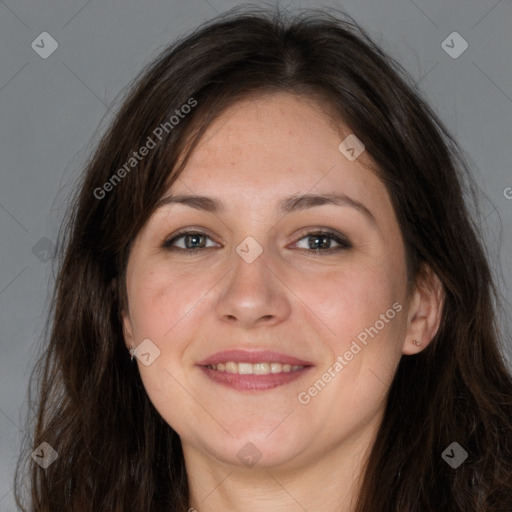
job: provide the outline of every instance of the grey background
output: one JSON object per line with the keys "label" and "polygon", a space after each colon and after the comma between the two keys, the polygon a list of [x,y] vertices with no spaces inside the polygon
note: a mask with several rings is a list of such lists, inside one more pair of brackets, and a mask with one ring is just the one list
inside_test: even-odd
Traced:
{"label": "grey background", "polygon": [[[26,409],[28,376],[38,353],[52,285],[51,244],[55,242],[66,201],[94,143],[118,107],[124,87],[166,44],[213,16],[242,2],[218,0],[154,1],[43,0],[37,3],[24,0],[0,0],[0,109],[1,177],[0,200],[1,243],[0,304],[0,512],[15,510],[12,494],[13,473],[21,441]],[[511,152],[512,132],[512,31],[512,6],[509,0],[353,0],[344,2],[282,2],[280,7],[338,7],[350,14],[411,73],[433,107],[467,153],[482,193],[482,217],[488,251],[506,304],[500,322],[507,332],[511,308],[509,298],[512,282],[512,198]],[[43,32],[49,32],[59,45],[54,54],[43,60],[30,45]],[[455,30],[468,42],[468,49],[454,60],[440,45]],[[512,346],[506,346],[510,358]]]}

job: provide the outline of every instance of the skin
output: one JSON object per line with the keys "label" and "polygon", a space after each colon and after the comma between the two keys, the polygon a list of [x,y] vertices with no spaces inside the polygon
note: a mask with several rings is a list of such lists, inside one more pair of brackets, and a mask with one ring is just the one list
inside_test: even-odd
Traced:
{"label": "skin", "polygon": [[[334,123],[314,100],[281,93],[239,101],[213,122],[178,180],[165,193],[206,195],[224,202],[225,210],[213,213],[174,203],[157,209],[136,237],[129,258],[126,277],[129,311],[122,311],[127,349],[149,338],[161,353],[148,367],[136,360],[148,396],[163,418],[181,437],[191,493],[190,506],[201,512],[224,510],[279,511],[315,510],[351,512],[359,489],[358,480],[382,418],[387,393],[401,356],[423,351],[438,329],[442,304],[441,286],[435,274],[418,282],[411,295],[407,290],[404,242],[385,186],[368,167],[370,160],[366,152],[351,162],[337,148],[351,130]],[[302,378],[267,391],[237,391],[212,382],[195,364],[222,349],[271,349],[312,362],[315,366]],[[308,404],[299,403],[298,394],[308,390],[365,329],[371,326],[397,302],[403,307]],[[280,199],[298,193],[342,193],[363,204],[374,215],[375,223],[354,207],[329,204],[283,214],[277,209]],[[306,236],[324,227],[338,232],[348,239],[352,247],[329,252],[339,244],[331,238],[323,241],[328,245],[316,256]],[[191,241],[201,248],[190,254],[183,250],[185,238],[176,239],[174,252],[161,246],[183,227],[207,235]],[[254,237],[263,252],[249,264],[235,250],[246,237]],[[253,467],[246,467],[236,455],[248,441],[257,447],[262,457]]]}

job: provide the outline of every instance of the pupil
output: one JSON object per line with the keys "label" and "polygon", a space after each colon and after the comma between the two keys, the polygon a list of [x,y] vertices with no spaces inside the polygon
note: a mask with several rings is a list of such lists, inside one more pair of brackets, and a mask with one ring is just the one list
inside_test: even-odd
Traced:
{"label": "pupil", "polygon": [[[320,235],[318,236],[314,236],[310,237],[315,240],[314,241],[312,245],[310,242],[310,248],[315,249],[324,248],[328,248],[329,244],[327,241],[327,239],[328,237],[324,235]],[[322,240],[326,243],[321,243],[321,247],[319,247],[314,244],[320,240]]]}
{"label": "pupil", "polygon": [[[195,234],[193,235],[188,235],[185,239],[185,244],[188,249],[193,248],[198,246],[193,244],[198,241],[199,238],[200,240],[201,235]],[[192,240],[195,242],[190,243],[190,240]],[[202,246],[202,245],[203,244],[199,245]]]}

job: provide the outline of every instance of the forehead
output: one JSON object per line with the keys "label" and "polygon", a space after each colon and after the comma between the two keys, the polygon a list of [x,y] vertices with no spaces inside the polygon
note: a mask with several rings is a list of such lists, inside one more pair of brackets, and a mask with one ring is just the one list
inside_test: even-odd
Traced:
{"label": "forehead", "polygon": [[390,214],[392,208],[386,189],[371,167],[373,162],[364,151],[355,161],[348,160],[338,149],[341,141],[351,134],[350,129],[326,111],[326,106],[311,98],[285,93],[266,94],[239,101],[228,108],[212,122],[197,145],[179,178],[163,196],[185,194],[207,195],[217,197],[236,208],[243,205],[245,212],[250,204],[255,208],[268,210],[274,202],[277,211],[284,197],[301,194],[344,194],[374,210]]}
{"label": "forehead", "polygon": [[221,196],[262,204],[295,194],[314,193],[343,193],[383,208],[392,208],[386,190],[376,173],[370,169],[371,159],[364,152],[354,161],[348,160],[338,149],[339,145],[351,132],[341,121],[337,122],[326,112],[326,107],[313,99],[286,93],[274,93],[241,100],[225,110],[208,128],[193,152],[183,171],[168,193],[179,194],[205,194]]}

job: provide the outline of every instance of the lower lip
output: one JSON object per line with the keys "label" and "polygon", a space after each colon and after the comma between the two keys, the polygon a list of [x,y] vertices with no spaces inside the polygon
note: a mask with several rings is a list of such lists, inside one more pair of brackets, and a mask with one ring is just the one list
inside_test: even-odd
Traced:
{"label": "lower lip", "polygon": [[212,380],[217,383],[237,390],[262,391],[270,389],[287,384],[304,376],[313,366],[307,366],[299,370],[274,374],[256,375],[243,375],[236,373],[223,372],[211,369],[205,366],[200,366],[201,370]]}

